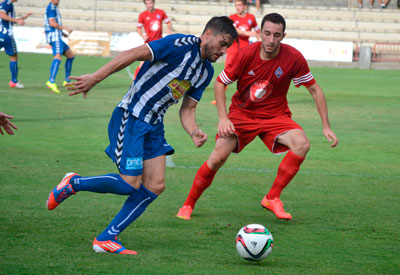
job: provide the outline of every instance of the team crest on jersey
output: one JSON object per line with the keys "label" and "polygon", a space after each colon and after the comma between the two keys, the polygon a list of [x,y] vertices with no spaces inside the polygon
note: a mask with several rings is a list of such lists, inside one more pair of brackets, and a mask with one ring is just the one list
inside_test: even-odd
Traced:
{"label": "team crest on jersey", "polygon": [[273,87],[273,86],[269,81],[265,80],[261,80],[253,83],[250,88],[250,100],[254,102],[259,102],[265,99],[272,93]]}
{"label": "team crest on jersey", "polygon": [[161,27],[161,25],[159,21],[155,20],[154,20],[152,21],[151,21],[150,25],[150,29],[155,32],[156,31],[158,31]]}
{"label": "team crest on jersey", "polygon": [[283,72],[281,68],[282,67],[278,67],[278,68],[275,72],[275,74],[278,79],[282,76]]}
{"label": "team crest on jersey", "polygon": [[183,80],[173,79],[168,85],[168,86],[170,89],[170,91],[175,101],[177,101],[189,90],[191,86],[191,82],[187,80]]}

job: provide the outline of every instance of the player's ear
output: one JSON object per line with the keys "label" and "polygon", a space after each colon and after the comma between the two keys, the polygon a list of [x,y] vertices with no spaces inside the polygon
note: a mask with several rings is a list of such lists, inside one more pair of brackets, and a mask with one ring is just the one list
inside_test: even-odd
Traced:
{"label": "player's ear", "polygon": [[205,33],[207,36],[207,37],[211,37],[213,34],[212,30],[211,29],[207,29]]}
{"label": "player's ear", "polygon": [[283,33],[282,40],[285,38],[286,34],[287,33]]}

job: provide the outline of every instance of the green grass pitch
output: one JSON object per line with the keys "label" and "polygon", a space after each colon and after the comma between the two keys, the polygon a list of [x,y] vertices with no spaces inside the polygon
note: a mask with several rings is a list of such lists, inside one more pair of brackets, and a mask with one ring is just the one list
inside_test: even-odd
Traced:
{"label": "green grass pitch", "polygon": [[[0,274],[276,274],[400,274],[400,150],[398,145],[400,133],[400,71],[385,71],[352,69],[310,68],[326,94],[332,128],[340,140],[339,146],[332,150],[322,134],[321,123],[312,99],[305,88],[289,88],[289,103],[294,118],[305,130],[311,142],[311,149],[299,173],[282,194],[285,209],[295,217],[291,222],[277,220],[272,213],[262,210],[260,201],[271,185],[282,156],[272,155],[257,139],[238,155],[232,155],[198,203],[190,221],[183,221],[175,217],[188,192],[197,169],[207,158],[213,147],[217,121],[216,106],[209,104],[213,98],[212,83],[205,93],[198,107],[197,116],[198,124],[210,135],[207,144],[197,150],[180,125],[178,114],[179,106],[171,107],[165,118],[167,140],[176,150],[173,160],[177,167],[166,169],[166,190],[120,237],[125,246],[140,253],[136,256],[128,256],[97,254],[92,251],[92,241],[108,224],[126,199],[117,195],[82,192],[70,198],[54,211],[48,211],[45,204],[49,192],[67,172],[73,171],[85,176],[118,172],[104,152],[108,142],[107,129],[108,121],[114,108],[126,92],[130,84],[128,73],[124,70],[113,75],[94,88],[85,101],[81,96],[69,97],[64,87],[61,94],[54,94],[45,88],[52,56],[21,53],[19,57],[19,79],[27,87],[22,90],[8,88],[9,75],[8,58],[3,51],[0,55],[0,111],[16,117],[13,121],[19,128],[14,136],[0,136]],[[243,260],[236,254],[235,237],[240,227],[250,223],[263,224],[272,232],[275,244],[272,253],[265,261],[254,263]],[[110,59],[78,56],[73,64],[73,75],[80,75],[94,71]],[[64,59],[58,74],[57,83],[61,86],[64,72]],[[222,69],[222,63],[216,63],[216,76]],[[234,91],[234,84],[228,88],[229,97]]]}

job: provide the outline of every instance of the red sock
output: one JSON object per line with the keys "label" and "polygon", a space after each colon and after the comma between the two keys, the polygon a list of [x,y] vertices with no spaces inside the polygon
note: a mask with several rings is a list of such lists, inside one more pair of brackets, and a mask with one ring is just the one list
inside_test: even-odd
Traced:
{"label": "red sock", "polygon": [[299,170],[301,165],[305,158],[298,156],[291,151],[289,151],[283,159],[278,169],[277,176],[270,190],[267,195],[267,199],[279,198],[283,189],[285,188],[297,173]]}
{"label": "red sock", "polygon": [[193,210],[195,205],[195,204],[201,195],[204,191],[206,189],[210,186],[217,171],[214,171],[209,168],[206,161],[199,169],[194,179],[191,189],[187,198],[184,204],[185,205],[189,205]]}

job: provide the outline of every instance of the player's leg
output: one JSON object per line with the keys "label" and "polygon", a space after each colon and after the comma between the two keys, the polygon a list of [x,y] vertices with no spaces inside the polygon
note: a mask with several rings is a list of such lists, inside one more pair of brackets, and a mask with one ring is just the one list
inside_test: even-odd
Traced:
{"label": "player's leg", "polygon": [[[164,179],[165,177],[165,156],[158,156],[156,158],[144,161],[143,166],[143,177],[125,175],[121,175],[125,180],[133,186],[135,185],[136,193],[128,197],[120,211],[108,226],[96,239],[99,241],[104,241],[113,240],[125,229],[144,212],[148,205],[161,194],[165,187]],[[142,179],[144,183],[140,184],[140,179]]]}
{"label": "player's leg", "polygon": [[277,175],[271,188],[266,196],[262,200],[261,205],[265,208],[274,212],[274,214],[279,218],[286,219],[290,219],[293,217],[283,209],[283,204],[280,200],[280,196],[282,191],[290,182],[300,169],[300,166],[304,160],[310,146],[308,139],[304,132],[298,124],[288,118],[277,121],[282,125],[278,126],[283,129],[281,134],[276,135],[274,134],[263,136],[263,142],[269,147],[272,152],[277,153],[284,152],[290,149],[283,159],[278,169]]}
{"label": "player's leg", "polygon": [[76,194],[76,192],[85,191],[93,192],[98,193],[109,193],[121,195],[130,195],[135,192],[135,189],[130,185],[118,174],[109,174],[90,177],[82,177],[75,173],[67,173],[58,185],[50,192],[47,204],[49,210],[53,210],[62,202],[70,196]]}
{"label": "player's leg", "polygon": [[287,186],[300,169],[300,166],[304,160],[307,153],[310,147],[310,144],[308,139],[304,132],[300,130],[292,130],[278,137],[277,141],[281,144],[285,145],[290,149],[286,155],[282,160],[278,170],[277,176],[267,196],[268,200],[269,199],[279,198],[283,189]]}
{"label": "player's leg", "polygon": [[9,67],[11,74],[11,79],[9,83],[9,86],[12,88],[24,88],[24,86],[20,83],[18,81],[18,69],[17,54],[10,56],[10,60]]}
{"label": "player's leg", "polygon": [[11,74],[11,79],[9,83],[9,87],[14,88],[24,88],[24,85],[18,81],[18,57],[16,44],[14,38],[6,35],[4,35],[0,38],[3,38],[4,42],[3,41],[6,54],[10,57],[9,67]]}
{"label": "player's leg", "polygon": [[[148,205],[162,193],[165,188],[165,154],[169,154],[173,152],[173,148],[167,144],[164,135],[164,129],[162,123],[155,125],[148,124],[137,119],[130,115],[127,111],[117,108],[115,112],[123,112],[122,119],[127,113],[129,116],[126,126],[126,133],[121,129],[125,127],[122,123],[117,137],[122,139],[123,146],[127,149],[122,148],[122,155],[120,163],[114,156],[113,160],[120,165],[118,167],[121,172],[121,177],[136,189],[135,193],[129,196],[120,211],[106,229],[95,239],[94,246],[95,251],[100,252],[115,252],[110,250],[102,251],[97,250],[99,242],[114,242],[120,233],[124,230],[144,212]],[[115,151],[117,156],[118,147]]]}
{"label": "player's leg", "polygon": [[71,49],[65,44],[64,46],[65,50],[64,55],[65,55],[67,59],[65,63],[65,79],[63,83],[63,87],[64,86],[71,81],[70,80],[69,78],[71,75],[72,68],[72,64],[73,62],[75,57]]}
{"label": "player's leg", "polygon": [[190,191],[182,207],[178,212],[177,217],[187,220],[191,219],[191,214],[194,208],[197,201],[200,197],[203,192],[210,186],[213,180],[215,175],[219,169],[225,163],[228,158],[230,154],[237,146],[237,136],[231,136],[224,138],[218,138],[214,149],[209,158],[199,169],[196,174]]}
{"label": "player's leg", "polygon": [[[122,232],[144,212],[150,203],[151,203],[165,190],[165,154],[151,159],[143,160],[143,177],[135,177],[127,175],[121,175],[128,183],[135,187],[136,193],[128,197],[120,211],[104,231],[95,239],[93,248],[97,252],[114,252],[104,249],[107,251],[102,251],[98,249],[99,242],[106,243],[114,242]],[[140,180],[142,180],[143,184],[140,184]]]}
{"label": "player's leg", "polygon": [[63,45],[62,41],[57,41],[55,42],[51,42],[50,44],[52,47],[53,55],[53,59],[50,68],[50,72],[49,79],[46,83],[47,87],[51,89],[52,91],[56,93],[60,93],[60,90],[59,90],[55,81],[58,71],[62,58],[63,49]]}
{"label": "player's leg", "polygon": [[[99,193],[111,193],[121,195],[130,195],[135,193],[135,189],[129,184],[118,174],[110,174],[91,177],[82,177],[74,173],[67,173],[60,183],[50,192],[47,204],[49,210],[53,210],[62,202],[70,196],[81,191],[87,191]],[[110,142],[110,146],[107,147],[106,152],[113,161],[116,162],[118,156],[125,158],[126,154],[130,153],[122,147],[118,147],[118,144],[123,144],[125,136],[125,128],[131,126],[131,122],[129,113],[119,108],[116,108],[110,120],[108,129]],[[138,176],[142,174],[142,169],[140,166],[138,170],[134,175]],[[133,142],[140,147],[142,142],[138,139]],[[124,143],[129,147],[129,135]],[[117,166],[120,170],[119,162]],[[140,178],[138,182],[140,183]]]}
{"label": "player's leg", "polygon": [[[119,234],[121,233],[144,212],[150,203],[157,198],[160,193],[165,189],[165,185],[164,181],[165,177],[165,155],[143,161],[143,175],[140,179],[143,179],[143,184],[140,184],[139,177],[134,177],[127,175],[120,175],[129,183],[136,187],[136,193],[128,197],[122,208],[104,231],[94,239],[93,248],[96,252],[110,252],[122,254],[137,254],[133,251],[124,249],[121,252],[121,248],[115,244],[117,242]],[[118,250],[113,250],[109,248],[115,245]],[[119,242],[118,244],[122,246]]]}

